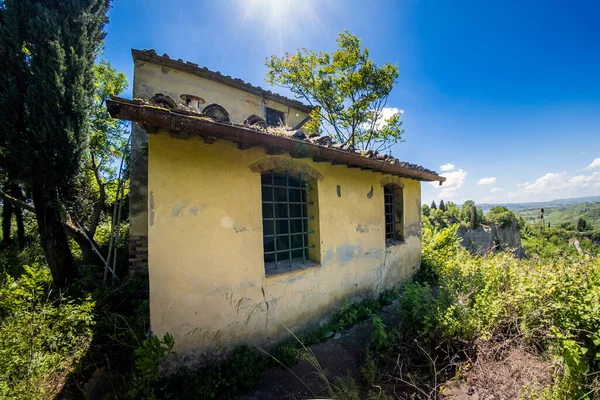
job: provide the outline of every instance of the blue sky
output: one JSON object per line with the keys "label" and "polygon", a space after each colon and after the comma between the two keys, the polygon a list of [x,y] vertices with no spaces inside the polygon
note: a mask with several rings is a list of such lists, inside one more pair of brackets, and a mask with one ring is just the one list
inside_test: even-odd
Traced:
{"label": "blue sky", "polygon": [[388,106],[404,110],[405,141],[391,150],[395,157],[434,169],[449,179],[442,187],[423,184],[423,203],[441,199],[461,203],[467,199],[483,202],[516,202],[548,200],[557,198],[600,195],[600,1],[550,1],[430,1],[238,0],[204,1],[113,0],[104,55],[115,68],[126,73],[131,83],[133,67],[130,48],[154,49],[159,53],[193,62],[266,88],[264,59],[271,54],[281,55],[302,47],[325,51],[334,51],[336,35],[345,29],[360,37],[377,63],[390,62],[399,64],[400,78],[389,99]]}

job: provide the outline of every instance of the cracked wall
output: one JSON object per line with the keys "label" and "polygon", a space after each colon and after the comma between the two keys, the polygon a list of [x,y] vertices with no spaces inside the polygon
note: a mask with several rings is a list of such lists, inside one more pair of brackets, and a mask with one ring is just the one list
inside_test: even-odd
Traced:
{"label": "cracked wall", "polygon": [[150,306],[152,333],[159,335],[169,332],[175,336],[176,351],[198,350],[208,353],[242,342],[266,345],[280,339],[287,334],[285,327],[298,331],[328,316],[334,307],[348,298],[377,293],[394,286],[413,275],[420,265],[421,248],[419,224],[420,183],[414,180],[395,178],[404,188],[405,242],[385,247],[383,174],[303,159],[294,160],[316,170],[324,177],[317,182],[320,266],[275,276],[265,276],[263,258],[262,217],[260,173],[251,171],[250,166],[267,156],[263,148],[238,150],[235,144],[218,140],[211,145],[192,137],[187,140],[173,139],[165,131],[149,137],[149,189],[152,194],[154,219],[149,229]]}

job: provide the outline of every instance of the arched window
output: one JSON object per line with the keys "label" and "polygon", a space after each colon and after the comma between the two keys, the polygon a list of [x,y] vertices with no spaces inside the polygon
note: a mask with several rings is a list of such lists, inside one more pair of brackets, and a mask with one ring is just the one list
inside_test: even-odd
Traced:
{"label": "arched window", "polygon": [[263,236],[265,270],[267,275],[276,274],[306,267],[311,258],[315,258],[313,253],[315,232],[314,223],[308,222],[314,219],[314,203],[310,199],[309,189],[311,188],[308,182],[287,172],[269,172],[261,174]]}
{"label": "arched window", "polygon": [[384,185],[385,234],[386,244],[392,244],[404,240],[404,223],[403,200],[403,190],[400,186],[392,184]]}

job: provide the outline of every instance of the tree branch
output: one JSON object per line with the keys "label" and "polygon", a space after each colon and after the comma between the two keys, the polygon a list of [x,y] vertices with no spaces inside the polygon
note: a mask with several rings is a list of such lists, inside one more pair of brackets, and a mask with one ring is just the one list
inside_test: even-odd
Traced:
{"label": "tree branch", "polygon": [[35,208],[32,206],[22,201],[3,192],[0,192],[0,197],[1,197],[5,200],[10,202],[11,203],[28,211],[35,213]]}

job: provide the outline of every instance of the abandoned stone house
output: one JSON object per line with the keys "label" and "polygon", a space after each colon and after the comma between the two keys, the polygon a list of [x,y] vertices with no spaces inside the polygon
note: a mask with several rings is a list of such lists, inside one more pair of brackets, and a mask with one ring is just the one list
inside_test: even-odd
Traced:
{"label": "abandoned stone house", "polygon": [[[112,117],[132,121],[132,146],[130,212],[130,253],[132,269],[148,268],[150,284],[150,317],[153,334],[161,335],[168,332],[174,335],[177,351],[194,350],[204,351],[241,342],[268,343],[284,336],[288,329],[297,330],[319,321],[344,299],[376,294],[407,279],[419,268],[421,255],[420,220],[420,181],[445,181],[443,177],[424,168],[372,152],[364,152],[333,143],[329,137],[306,137],[301,128],[311,109],[301,103],[204,68],[149,51],[133,50],[134,70],[133,101],[116,98],[107,103]],[[267,128],[281,124],[291,130]]]}

